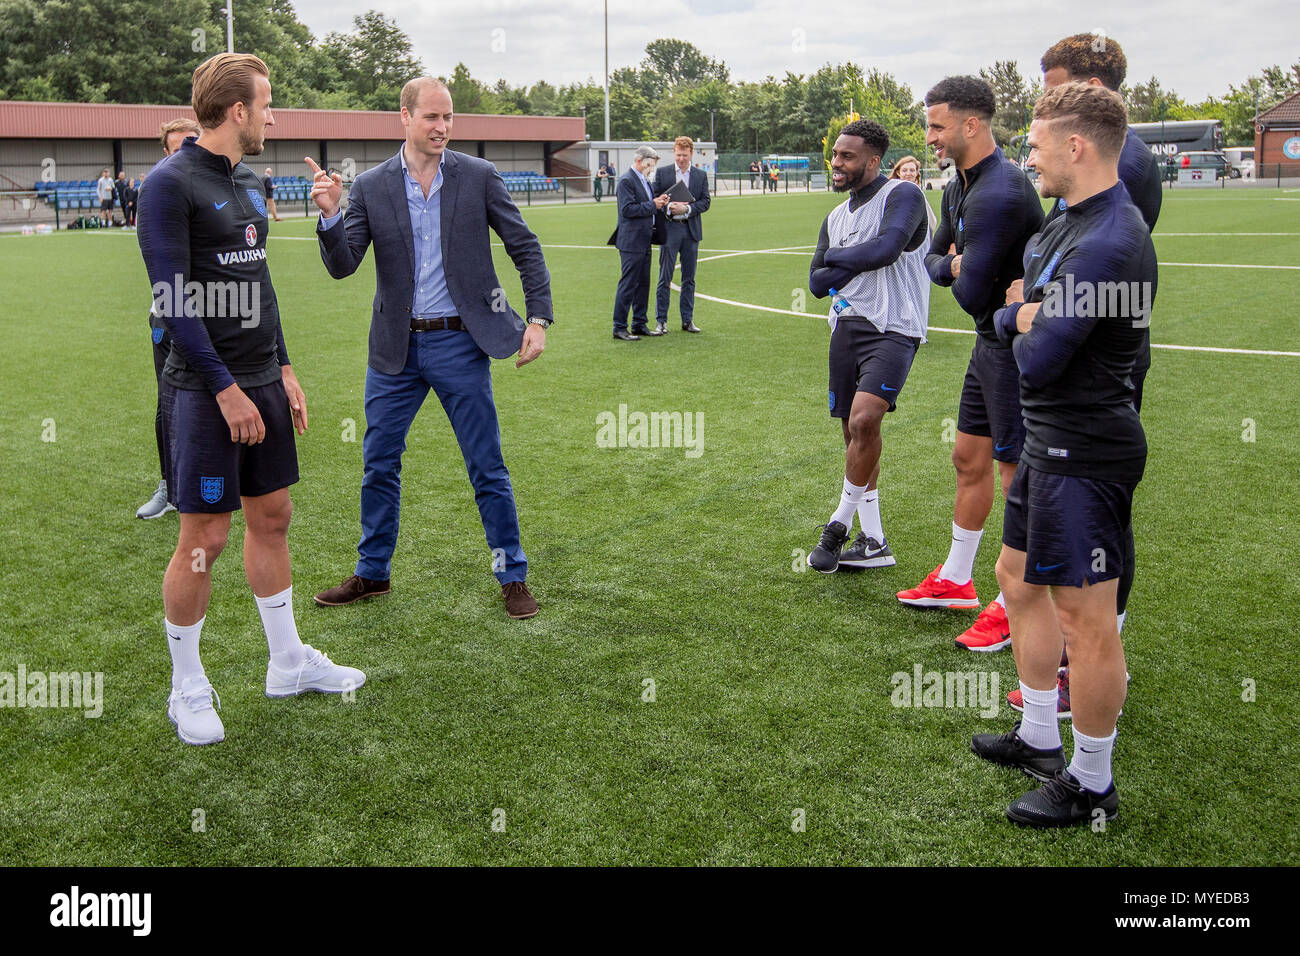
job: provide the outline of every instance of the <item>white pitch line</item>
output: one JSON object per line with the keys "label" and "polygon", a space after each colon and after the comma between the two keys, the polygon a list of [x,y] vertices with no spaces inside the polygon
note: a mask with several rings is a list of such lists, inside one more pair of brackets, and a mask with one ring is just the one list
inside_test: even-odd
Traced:
{"label": "white pitch line", "polygon": [[[1155,349],[1252,355],[1300,357],[1300,352],[1293,351],[1238,349],[1239,348],[1174,345],[1151,343],[1151,348]],[[750,304],[703,294],[697,292],[694,297],[721,304],[802,318],[826,319],[817,313],[808,313]],[[927,331],[969,335],[977,334],[973,329],[958,329],[930,326]],[[680,288],[675,282],[670,287],[675,291],[680,292]]]}
{"label": "white pitch line", "polygon": [[1171,262],[1159,261],[1158,266],[1213,268],[1242,269],[1300,270],[1300,266],[1292,265],[1241,264],[1200,263],[1180,262]]}

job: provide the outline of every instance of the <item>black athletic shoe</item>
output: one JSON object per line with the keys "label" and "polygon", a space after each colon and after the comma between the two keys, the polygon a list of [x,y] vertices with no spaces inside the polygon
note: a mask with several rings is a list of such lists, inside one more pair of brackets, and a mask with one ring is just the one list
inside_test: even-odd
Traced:
{"label": "black athletic shoe", "polygon": [[1055,774],[1065,769],[1066,765],[1062,746],[1051,750],[1038,750],[1025,743],[1018,733],[1021,722],[1017,721],[1011,730],[1003,734],[977,734],[971,740],[971,750],[983,759],[999,764],[1016,768],[1036,779],[1045,782],[1051,780]]}
{"label": "black athletic shoe", "polygon": [[1118,794],[1113,782],[1105,793],[1097,794],[1083,788],[1064,767],[1041,787],[1027,793],[1011,804],[1006,811],[1008,818],[1018,824],[1041,828],[1058,827],[1091,823],[1103,815],[1106,822],[1114,821],[1118,815]]}
{"label": "black athletic shoe", "polygon": [[824,527],[818,546],[809,555],[807,559],[809,566],[822,573],[834,573],[839,565],[840,553],[848,537],[848,530],[845,525],[837,521],[832,521]]}
{"label": "black athletic shoe", "polygon": [[838,565],[843,568],[859,569],[892,566],[896,564],[895,558],[887,543],[878,541],[873,537],[868,536],[860,531],[850,547],[841,554]]}

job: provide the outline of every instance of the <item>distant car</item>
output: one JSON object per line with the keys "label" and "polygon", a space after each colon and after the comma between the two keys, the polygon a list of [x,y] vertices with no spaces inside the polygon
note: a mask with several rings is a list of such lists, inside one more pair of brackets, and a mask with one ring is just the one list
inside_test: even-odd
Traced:
{"label": "distant car", "polygon": [[1222,151],[1230,165],[1230,178],[1253,178],[1255,166],[1254,147],[1228,147]]}
{"label": "distant car", "polygon": [[1171,155],[1166,164],[1166,178],[1172,182],[1177,181],[1179,168],[1214,169],[1216,181],[1230,176],[1231,163],[1222,151],[1189,151]]}

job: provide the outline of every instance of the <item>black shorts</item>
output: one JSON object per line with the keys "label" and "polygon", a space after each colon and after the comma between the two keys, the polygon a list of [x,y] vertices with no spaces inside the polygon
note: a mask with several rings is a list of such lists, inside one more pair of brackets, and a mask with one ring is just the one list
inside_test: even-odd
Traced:
{"label": "black shorts", "polygon": [[993,438],[993,458],[998,461],[1017,464],[1020,460],[1025,433],[1019,393],[1019,371],[1012,349],[991,347],[981,338],[977,337],[961,392],[957,430],[965,434]]}
{"label": "black shorts", "polygon": [[920,340],[895,332],[880,332],[868,321],[861,319],[840,319],[832,333],[829,355],[829,408],[831,417],[848,419],[855,393],[861,391],[878,396],[889,404],[889,411],[895,410],[897,397],[906,380]]}
{"label": "black shorts", "polygon": [[299,477],[293,424],[286,394],[282,382],[242,389],[258,408],[267,432],[262,443],[255,445],[237,444],[230,439],[230,430],[215,398],[207,391],[180,389],[165,381],[159,386],[165,433],[169,443],[168,492],[179,512],[221,514],[241,509],[240,496],[262,496],[296,483]]}
{"label": "black shorts", "polygon": [[114,206],[114,201],[111,199],[100,200],[100,211],[111,211]]}
{"label": "black shorts", "polygon": [[1085,580],[1092,584],[1119,577],[1122,573],[1135,483],[1118,482],[1043,472],[1022,461],[1005,496],[1003,544],[1026,554],[1025,581],[1029,584],[1082,587]]}

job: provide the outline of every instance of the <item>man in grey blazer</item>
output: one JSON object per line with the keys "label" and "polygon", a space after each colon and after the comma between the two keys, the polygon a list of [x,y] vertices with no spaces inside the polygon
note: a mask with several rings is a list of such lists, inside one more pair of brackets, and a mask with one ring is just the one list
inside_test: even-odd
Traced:
{"label": "man in grey blazer", "polygon": [[656,323],[659,334],[665,333],[671,290],[670,286],[679,256],[681,261],[681,277],[679,309],[683,332],[698,333],[702,331],[693,322],[695,279],[699,244],[702,238],[701,215],[709,209],[711,202],[706,171],[691,166],[694,142],[688,137],[679,135],[674,142],[674,165],[657,171],[654,182],[656,196],[666,194],[678,181],[687,187],[694,199],[691,203],[670,203],[664,213],[667,218],[665,236],[660,251],[660,269],[656,297]]}
{"label": "man in grey blazer", "polygon": [[[408,82],[401,93],[401,119],[407,137],[396,156],[358,176],[351,186],[347,211],[341,215],[342,181],[307,160],[315,175],[311,195],[322,213],[317,232],[322,258],[331,277],[344,278],[356,271],[370,245],[374,245],[377,285],[371,320],[365,394],[364,474],[361,492],[361,534],[355,571],[338,586],[315,595],[317,603],[332,607],[387,593],[399,522],[401,457],[410,425],[431,387],[447,412],[465,461],[509,617],[531,618],[539,609],[526,584],[527,562],[522,549],[512,485],[503,459],[488,359],[518,354],[517,368],[540,356],[545,346],[545,331],[553,319],[548,272],[538,240],[525,223],[493,164],[448,150],[453,118],[451,92],[437,78],[423,77]],[[489,228],[499,236],[521,277],[528,315],[527,323],[509,307],[492,263]],[[424,492],[445,496],[447,488]]]}

